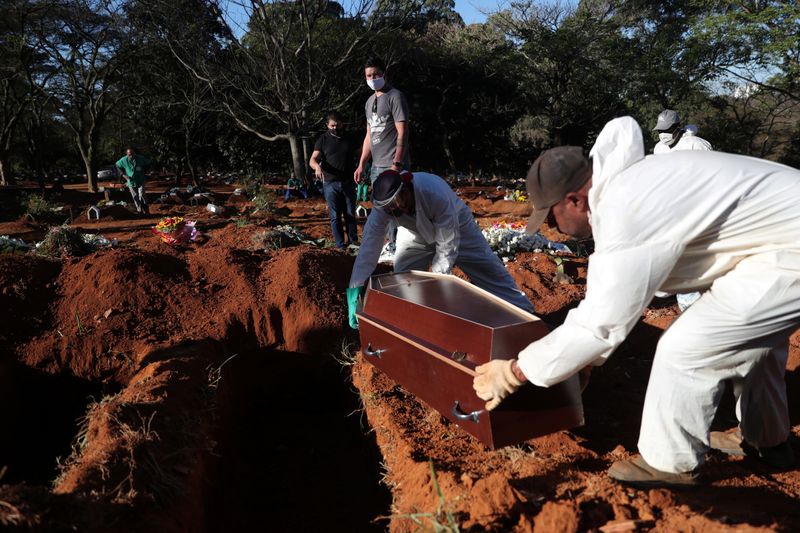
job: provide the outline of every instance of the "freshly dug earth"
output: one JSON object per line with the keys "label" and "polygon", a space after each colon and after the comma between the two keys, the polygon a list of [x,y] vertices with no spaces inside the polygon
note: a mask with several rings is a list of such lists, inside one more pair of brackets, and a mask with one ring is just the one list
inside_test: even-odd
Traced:
{"label": "freshly dug earth", "polygon": [[[800,531],[799,471],[773,472],[750,460],[709,454],[707,487],[696,491],[632,490],[613,483],[604,473],[612,461],[635,452],[642,401],[658,335],[678,316],[674,300],[654,302],[628,340],[606,365],[595,370],[584,398],[587,425],[491,452],[359,357],[356,335],[346,327],[344,292],[354,257],[340,251],[304,245],[285,249],[256,249],[252,235],[275,224],[291,224],[314,238],[331,238],[323,200],[277,201],[276,216],[241,221],[215,216],[200,206],[154,205],[151,217],[113,216],[90,222],[79,216],[72,225],[118,240],[120,245],[79,258],[46,259],[32,255],[0,256],[0,306],[9,311],[0,325],[0,402],[7,408],[6,435],[0,441],[0,525],[39,531],[249,531],[415,531],[448,524],[463,531]],[[583,258],[563,264],[573,283],[554,282],[556,266],[545,254],[522,253],[507,268],[547,322],[557,325],[584,294],[586,263]],[[204,239],[186,247],[174,248],[161,243],[149,228],[167,214],[197,220]],[[526,207],[480,195],[471,200],[482,224],[525,219]],[[787,378],[795,452],[800,431],[800,342],[793,337]],[[0,233],[32,240],[47,229],[27,221],[0,221]],[[70,209],[78,214],[97,198],[72,190],[63,196]],[[736,425],[729,396],[714,423],[718,429]],[[244,212],[250,206],[237,201],[227,213]],[[215,192],[223,199],[232,187],[221,187]]]}

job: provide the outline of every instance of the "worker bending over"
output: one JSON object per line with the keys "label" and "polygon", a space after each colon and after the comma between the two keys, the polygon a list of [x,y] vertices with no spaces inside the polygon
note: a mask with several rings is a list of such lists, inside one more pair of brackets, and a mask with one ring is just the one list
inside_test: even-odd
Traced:
{"label": "worker bending over", "polygon": [[391,220],[395,220],[399,228],[394,265],[395,272],[411,270],[430,270],[435,273],[451,273],[454,266],[458,266],[470,279],[473,284],[528,312],[534,312],[532,304],[517,286],[500,259],[493,253],[468,207],[442,178],[430,173],[387,170],[380,174],[373,184],[372,210],[364,227],[361,244],[352,272],[348,292],[350,326],[357,328],[356,303],[378,262],[387,228]]}
{"label": "worker bending over", "polygon": [[[698,484],[698,470],[710,445],[736,455],[746,452],[775,467],[789,467],[794,459],[788,441],[790,426],[784,377],[790,334],[800,326],[800,170],[759,159],[710,151],[681,151],[668,156],[644,156],[641,127],[629,116],[610,121],[600,133],[588,160],[577,146],[548,149],[534,163],[527,176],[527,187],[534,209],[528,228],[535,231],[549,214],[561,231],[579,239],[594,236],[595,250],[588,263],[586,298],[568,314],[564,324],[520,352],[517,360],[495,360],[476,369],[475,390],[491,410],[526,381],[544,387],[559,383],[589,365],[601,365],[627,336],[656,292],[706,292],[662,334],[655,354],[643,410],[638,446],[641,456],[612,464],[610,477],[637,486]],[[741,435],[711,433],[709,429],[723,393],[725,380],[732,380]]]}

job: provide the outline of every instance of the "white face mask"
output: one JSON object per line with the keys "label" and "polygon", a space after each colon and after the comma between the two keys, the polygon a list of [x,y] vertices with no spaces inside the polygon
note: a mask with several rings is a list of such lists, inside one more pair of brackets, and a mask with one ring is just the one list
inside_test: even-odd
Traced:
{"label": "white face mask", "polygon": [[659,133],[659,138],[661,142],[669,146],[672,144],[674,136],[672,133]]}
{"label": "white face mask", "polygon": [[380,90],[384,87],[385,83],[385,81],[383,77],[379,77],[369,80],[367,80],[367,84],[372,90],[376,90],[376,91]]}

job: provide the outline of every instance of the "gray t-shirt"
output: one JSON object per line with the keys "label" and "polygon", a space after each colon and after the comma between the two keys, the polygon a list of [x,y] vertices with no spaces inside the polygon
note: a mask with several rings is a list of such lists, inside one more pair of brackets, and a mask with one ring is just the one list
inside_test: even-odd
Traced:
{"label": "gray t-shirt", "polygon": [[[369,97],[365,106],[366,117],[371,131],[371,143],[372,165],[376,167],[390,167],[394,161],[394,157],[397,141],[397,133],[395,122],[408,121],[408,106],[405,96],[398,89],[393,88],[379,97],[374,94]],[[408,164],[408,150],[406,146],[406,153],[404,157],[404,163]]]}

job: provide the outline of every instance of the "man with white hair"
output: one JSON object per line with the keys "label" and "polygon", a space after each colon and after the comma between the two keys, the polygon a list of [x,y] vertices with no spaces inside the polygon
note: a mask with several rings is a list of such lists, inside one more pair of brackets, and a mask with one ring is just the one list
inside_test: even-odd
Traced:
{"label": "man with white hair", "polygon": [[429,173],[387,170],[378,176],[373,185],[372,209],[363,230],[362,243],[353,268],[347,293],[350,326],[357,329],[356,304],[378,262],[385,233],[391,220],[399,227],[394,265],[394,271],[423,270],[449,274],[456,265],[468,276],[473,284],[531,313],[535,310],[527,297],[518,287],[502,262],[489,246],[469,208],[441,177]]}
{"label": "man with white hair", "polygon": [[[626,338],[657,291],[670,293],[703,290],[703,295],[664,332],[656,350],[644,404],[638,447],[641,455],[614,463],[608,472],[613,479],[639,487],[694,485],[699,482],[699,469],[710,446],[734,454],[752,454],[770,466],[785,468],[793,464],[785,377],[789,337],[800,325],[800,171],[774,162],[718,152],[686,151],[666,157],[644,155],[641,127],[629,116],[610,121],[600,133],[587,159],[578,147],[558,147],[544,153],[533,164],[526,180],[534,210],[527,228],[535,230],[549,215],[560,231],[576,237],[594,236],[595,251],[589,260],[586,297],[559,328],[523,349],[514,360],[495,360],[476,369],[475,390],[491,410],[527,381],[544,388],[556,384],[592,365],[601,365]],[[709,432],[727,380],[731,380],[737,402],[739,433]]]}

